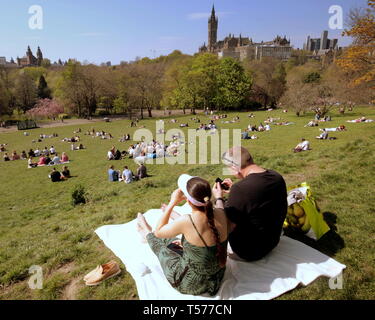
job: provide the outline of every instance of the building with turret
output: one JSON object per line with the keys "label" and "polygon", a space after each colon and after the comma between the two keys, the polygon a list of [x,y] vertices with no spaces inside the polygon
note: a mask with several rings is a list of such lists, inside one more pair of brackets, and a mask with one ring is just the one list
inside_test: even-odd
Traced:
{"label": "building with turret", "polygon": [[30,48],[30,46],[29,45],[25,56],[21,58],[18,58],[17,56],[17,65],[20,67],[39,66],[41,66],[43,59],[43,55],[41,50],[39,46],[37,52],[37,57],[34,56]]}
{"label": "building with turret", "polygon": [[287,60],[291,57],[292,51],[292,47],[289,40],[285,37],[278,36],[272,41],[256,43],[250,38],[244,37],[240,34],[238,38],[231,34],[220,41],[217,41],[217,37],[219,21],[216,15],[214,5],[208,23],[208,44],[204,43],[204,45],[199,48],[199,52],[208,52],[217,54],[219,58],[230,57],[241,60],[261,60],[262,58],[269,57],[275,58],[283,60]]}

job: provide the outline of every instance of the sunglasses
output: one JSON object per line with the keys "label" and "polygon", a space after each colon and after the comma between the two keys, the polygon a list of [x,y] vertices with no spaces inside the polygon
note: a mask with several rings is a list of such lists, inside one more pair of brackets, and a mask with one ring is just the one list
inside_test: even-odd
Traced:
{"label": "sunglasses", "polygon": [[230,159],[226,157],[226,153],[225,152],[222,156],[222,160],[230,163],[235,166],[239,168],[240,166],[240,165],[231,159]]}

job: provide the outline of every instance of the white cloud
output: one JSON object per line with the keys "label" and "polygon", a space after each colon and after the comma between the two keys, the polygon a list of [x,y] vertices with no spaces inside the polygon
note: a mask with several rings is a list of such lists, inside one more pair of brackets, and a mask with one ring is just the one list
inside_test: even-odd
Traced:
{"label": "white cloud", "polygon": [[[211,15],[211,13],[195,12],[197,13],[191,13],[187,15],[187,19],[190,20],[208,19]],[[234,12],[224,11],[222,12],[217,12],[216,15],[220,18],[224,18],[222,17],[226,16],[234,14]]]}

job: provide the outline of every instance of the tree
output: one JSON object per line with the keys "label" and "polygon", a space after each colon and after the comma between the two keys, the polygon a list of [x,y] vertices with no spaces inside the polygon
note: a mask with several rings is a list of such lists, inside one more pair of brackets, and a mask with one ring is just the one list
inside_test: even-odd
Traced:
{"label": "tree", "polygon": [[44,76],[42,74],[39,79],[38,89],[37,90],[37,94],[40,99],[46,99],[46,98],[50,99],[51,97],[51,91],[49,88]]}
{"label": "tree", "polygon": [[281,96],[283,84],[280,77],[281,75],[281,65],[278,76],[275,72],[279,62],[278,60],[269,58],[267,59],[265,58],[260,61],[255,60],[244,64],[251,74],[253,79],[253,87],[252,98],[256,101],[261,102],[265,109],[269,104],[273,105],[277,104],[278,100]]}
{"label": "tree", "polygon": [[297,79],[294,79],[288,82],[288,88],[287,90],[281,99],[282,104],[295,111],[296,115],[299,116],[306,111],[312,106],[314,98],[313,92],[314,88],[312,84],[308,83],[304,83],[304,82]]}
{"label": "tree", "polygon": [[14,94],[14,83],[11,78],[9,74],[9,69],[8,69],[4,67],[0,67],[0,116],[3,115],[8,115],[12,114],[14,108],[15,108],[16,104],[16,100]]}
{"label": "tree", "polygon": [[166,68],[162,84],[163,88],[163,94],[161,102],[161,105],[165,107],[172,107],[182,109],[184,114],[186,113],[186,102],[184,101],[183,90],[184,81],[183,80],[184,75],[188,73],[191,67],[192,58],[187,56],[181,56],[178,58],[171,62]]}
{"label": "tree", "polygon": [[64,112],[64,108],[63,107],[60,103],[55,100],[47,99],[40,99],[35,106],[35,107],[27,111],[27,116],[28,115],[33,118],[51,118],[55,119],[58,115]]}
{"label": "tree", "polygon": [[245,72],[244,68],[240,63],[235,60],[231,58],[226,58],[221,60],[220,59],[219,70],[217,77],[217,81],[218,93],[214,101],[216,105],[221,109],[221,107],[225,109],[238,109],[244,105],[246,97],[249,95],[251,87],[251,81],[249,77]]}
{"label": "tree", "polygon": [[113,103],[114,105],[114,109],[116,113],[130,112],[129,111],[129,105],[125,98],[122,96],[120,96],[116,98]]}
{"label": "tree", "polygon": [[286,76],[286,90],[280,101],[287,107],[289,107],[296,112],[297,116],[316,106],[320,102],[319,98],[323,98],[324,89],[320,88],[320,70],[321,66],[317,63],[312,62],[292,68]]}
{"label": "tree", "polygon": [[71,106],[74,113],[78,114],[79,117],[85,116],[89,117],[96,112],[98,97],[98,93],[100,89],[100,68],[93,65],[89,65],[83,66],[79,63],[74,61],[70,61],[62,74],[62,81],[60,82],[61,90],[63,97]]}
{"label": "tree", "polygon": [[304,76],[303,82],[306,83],[320,83],[321,77],[320,73],[316,72],[310,72]]}
{"label": "tree", "polygon": [[15,91],[15,95],[16,101],[18,108],[25,112],[33,107],[36,101],[37,95],[37,88],[34,81],[31,76],[26,73],[21,71],[21,73],[18,78],[16,84]]}
{"label": "tree", "polygon": [[143,59],[128,66],[127,71],[128,75],[124,79],[128,84],[127,95],[129,100],[132,105],[137,105],[139,108],[141,113],[141,117],[143,120],[143,110],[146,108],[150,117],[152,117],[152,109],[159,106],[162,96],[162,85],[161,81],[164,69],[163,63],[152,63]]}
{"label": "tree", "polygon": [[51,65],[51,61],[49,59],[45,58],[44,58],[41,63],[41,66],[45,68],[49,68]]}
{"label": "tree", "polygon": [[352,45],[344,51],[343,55],[337,60],[337,64],[342,67],[345,72],[352,75],[352,84],[355,86],[365,83],[373,90],[375,89],[375,7],[375,0],[368,0],[368,9],[364,12],[358,11],[350,17],[350,29],[344,31],[343,35],[346,36],[352,37],[354,40]]}

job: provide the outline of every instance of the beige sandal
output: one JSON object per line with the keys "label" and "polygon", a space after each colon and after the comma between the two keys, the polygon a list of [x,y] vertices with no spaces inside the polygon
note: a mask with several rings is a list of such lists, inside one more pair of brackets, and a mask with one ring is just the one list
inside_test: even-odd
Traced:
{"label": "beige sandal", "polygon": [[84,277],[85,284],[88,286],[93,286],[98,285],[103,282],[103,281],[111,278],[121,273],[121,270],[118,264],[114,261],[111,261],[107,263],[102,265],[98,266]]}

